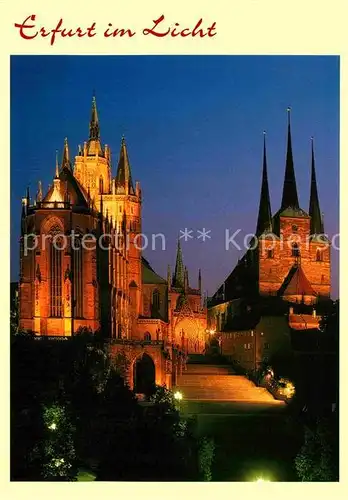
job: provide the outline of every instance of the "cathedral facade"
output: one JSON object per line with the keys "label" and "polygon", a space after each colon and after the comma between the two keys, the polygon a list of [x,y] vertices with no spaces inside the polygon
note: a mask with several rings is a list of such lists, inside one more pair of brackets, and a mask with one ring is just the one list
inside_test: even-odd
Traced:
{"label": "cathedral facade", "polygon": [[183,266],[181,249],[179,244],[175,271],[172,277],[169,269],[167,281],[160,277],[142,255],[142,196],[140,184],[133,182],[126,141],[122,138],[116,176],[112,174],[111,151],[107,145],[102,145],[96,101],[93,97],[88,141],[78,148],[78,153],[72,162],[66,138],[60,165],[57,158],[53,182],[45,194],[40,182],[35,199],[31,199],[29,190],[22,203],[20,254],[19,307],[19,326],[21,330],[31,331],[38,336],[67,338],[82,330],[101,331],[109,341],[110,353],[131,387],[138,392],[144,392],[144,377],[157,384],[175,385],[177,374],[182,370],[188,352],[203,352],[205,344],[206,312],[201,299],[201,277],[197,290],[189,287],[187,269]]}

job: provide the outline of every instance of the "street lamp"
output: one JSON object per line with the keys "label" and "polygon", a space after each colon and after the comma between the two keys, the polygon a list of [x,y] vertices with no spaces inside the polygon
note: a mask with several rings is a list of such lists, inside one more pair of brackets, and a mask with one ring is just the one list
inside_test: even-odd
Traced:
{"label": "street lamp", "polygon": [[181,401],[183,399],[183,395],[180,391],[176,391],[174,394],[174,398],[179,401]]}

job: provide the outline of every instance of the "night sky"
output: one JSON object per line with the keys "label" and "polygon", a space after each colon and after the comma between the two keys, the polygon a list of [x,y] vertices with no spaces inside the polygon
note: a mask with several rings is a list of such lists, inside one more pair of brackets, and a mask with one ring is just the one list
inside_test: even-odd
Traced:
{"label": "night sky", "polygon": [[[168,262],[174,268],[177,236],[184,228],[192,229],[194,238],[182,243],[184,263],[189,268],[190,286],[197,286],[198,267],[202,269],[203,287],[211,296],[227,276],[244,252],[236,249],[225,250],[225,230],[242,230],[237,240],[242,246],[244,236],[255,231],[261,180],[263,129],[267,131],[268,170],[273,214],[279,208],[285,164],[287,107],[291,106],[292,135],[295,168],[301,207],[308,212],[310,180],[310,137],[314,136],[320,202],[324,217],[325,231],[331,236],[339,232],[339,61],[338,57],[212,56],[15,56],[11,61],[11,281],[18,281],[21,198],[29,184],[32,196],[36,193],[38,180],[42,180],[45,192],[54,175],[56,149],[62,151],[64,136],[68,137],[71,155],[77,154],[77,146],[87,140],[92,94],[95,89],[103,144],[108,144],[113,154],[113,172],[115,176],[122,133],[126,138],[134,180],[140,180],[143,193],[143,233],[163,233],[166,238],[166,250],[162,252],[159,240],[157,250],[146,250],[144,254],[158,273],[165,277]],[[338,297],[338,251],[332,249],[332,297]],[[197,239],[197,230],[210,230],[211,239]]]}

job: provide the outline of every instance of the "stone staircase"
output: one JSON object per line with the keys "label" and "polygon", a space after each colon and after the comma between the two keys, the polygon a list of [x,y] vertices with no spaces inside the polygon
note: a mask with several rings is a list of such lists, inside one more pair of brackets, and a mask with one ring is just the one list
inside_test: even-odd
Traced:
{"label": "stone staircase", "polygon": [[178,379],[177,387],[183,394],[185,400],[190,401],[230,401],[271,402],[275,399],[270,395],[266,389],[257,387],[249,380],[245,376],[237,375],[229,365],[204,363],[203,355],[200,359],[190,359],[186,369]]}

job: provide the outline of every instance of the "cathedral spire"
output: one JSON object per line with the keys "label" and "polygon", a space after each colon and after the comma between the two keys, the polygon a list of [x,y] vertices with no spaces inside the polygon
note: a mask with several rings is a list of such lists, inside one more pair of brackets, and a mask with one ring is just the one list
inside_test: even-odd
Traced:
{"label": "cathedral spire", "polygon": [[171,289],[171,283],[172,279],[171,274],[171,269],[169,264],[168,263],[167,270],[167,275],[168,291],[172,290]]}
{"label": "cathedral spire", "polygon": [[291,131],[290,118],[290,114],[291,108],[289,107],[287,108],[288,118],[288,132],[287,145],[286,164],[282,199],[281,210],[285,210],[286,208],[291,207],[297,209],[299,208],[299,203],[298,199],[294,167],[292,148]]}
{"label": "cathedral spire", "polygon": [[58,154],[58,150],[56,150],[56,154],[55,171],[55,178],[59,178],[59,169]]}
{"label": "cathedral spire", "polygon": [[99,140],[100,138],[100,132],[98,115],[95,95],[93,93],[92,102],[92,106],[90,123],[89,128],[89,139],[92,140]]}
{"label": "cathedral spire", "polygon": [[185,275],[185,271],[183,263],[182,250],[181,251],[180,239],[178,239],[177,250],[176,262],[174,275],[173,278],[173,287],[179,288],[183,288],[184,287]]}
{"label": "cathedral spire", "polygon": [[309,213],[311,220],[310,226],[311,234],[323,234],[324,232],[323,222],[320,209],[318,192],[317,188],[316,173],[315,168],[314,145],[314,141],[312,136],[311,141],[311,187],[310,192]]}
{"label": "cathedral spire", "polygon": [[68,140],[69,139],[65,138],[64,143],[63,155],[61,168],[63,169],[61,170],[66,169],[71,170],[71,165],[70,161],[69,152]]}
{"label": "cathedral spire", "polygon": [[256,236],[260,236],[264,231],[272,231],[272,220],[270,199],[269,190],[267,169],[266,146],[266,134],[264,131],[263,156],[263,164],[262,181],[260,199],[259,210],[256,231]]}
{"label": "cathedral spire", "polygon": [[126,194],[135,195],[132,179],[131,172],[127,148],[124,136],[123,135],[121,143],[121,147],[118,165],[116,177],[116,194]]}
{"label": "cathedral spire", "polygon": [[43,196],[42,188],[42,184],[41,179],[38,183],[38,188],[37,195],[36,200],[37,198],[37,202],[42,202]]}
{"label": "cathedral spire", "polygon": [[189,283],[188,272],[187,268],[185,265],[184,272],[184,288],[185,292],[187,292],[189,287]]}

